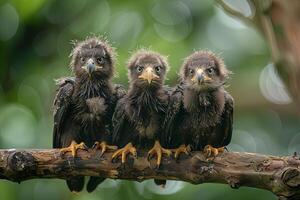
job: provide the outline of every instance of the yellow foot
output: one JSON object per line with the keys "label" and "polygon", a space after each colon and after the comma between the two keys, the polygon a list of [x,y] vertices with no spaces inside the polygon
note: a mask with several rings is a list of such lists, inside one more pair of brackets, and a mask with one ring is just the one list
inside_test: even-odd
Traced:
{"label": "yellow foot", "polygon": [[119,148],[116,146],[107,145],[106,142],[101,142],[101,143],[97,141],[93,146],[93,149],[101,149],[101,152],[100,156],[101,156],[107,151],[112,150],[116,150]]}
{"label": "yellow foot", "polygon": [[212,157],[216,157],[218,154],[223,153],[225,148],[224,147],[216,148],[215,148],[210,145],[207,145],[205,146],[203,151],[205,155],[207,158]]}
{"label": "yellow foot", "polygon": [[86,145],[82,142],[79,144],[74,141],[72,141],[71,145],[68,147],[60,149],[60,151],[63,155],[64,154],[68,152],[71,152],[72,156],[75,157],[78,149],[87,150],[87,149]]}
{"label": "yellow foot", "polygon": [[178,147],[179,148],[173,149],[171,150],[176,153],[175,154],[174,156],[176,160],[177,159],[178,159],[180,154],[183,153],[187,155],[190,155],[191,149],[190,145],[182,145]]}
{"label": "yellow foot", "polygon": [[160,166],[162,157],[163,154],[167,154],[167,156],[171,156],[172,152],[171,150],[163,148],[158,141],[155,141],[155,143],[153,147],[148,153],[148,160],[153,156],[156,154],[157,156],[157,161],[156,163],[158,168]]}
{"label": "yellow foot", "polygon": [[120,156],[121,156],[121,161],[123,165],[125,163],[127,154],[131,154],[135,157],[137,157],[137,154],[136,149],[137,148],[133,147],[132,143],[128,143],[126,146],[118,150],[112,155],[112,159],[114,159]]}

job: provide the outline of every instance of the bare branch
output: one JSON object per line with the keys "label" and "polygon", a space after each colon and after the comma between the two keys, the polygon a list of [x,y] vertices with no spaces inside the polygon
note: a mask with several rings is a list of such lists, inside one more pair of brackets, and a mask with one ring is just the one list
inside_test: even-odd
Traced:
{"label": "bare branch", "polygon": [[0,178],[16,182],[20,182],[28,179],[39,178],[55,178],[66,179],[67,177],[80,175],[87,176],[99,176],[114,179],[123,179],[141,181],[148,179],[158,179],[179,180],[189,182],[194,184],[207,183],[223,183],[228,184],[233,188],[238,188],[241,186],[246,186],[264,189],[272,192],[283,199],[300,199],[300,160],[298,156],[280,157],[249,153],[227,152],[220,155],[213,160],[207,160],[201,152],[195,152],[190,156],[183,156],[178,162],[173,158],[164,158],[159,169],[155,169],[155,160],[147,161],[145,151],[139,152],[138,158],[129,157],[127,162],[124,166],[117,162],[111,162],[111,153],[105,153],[101,158],[99,151],[90,150],[88,151],[79,151],[76,158],[71,157],[69,154],[61,155],[59,150],[55,149],[47,150],[0,150]]}

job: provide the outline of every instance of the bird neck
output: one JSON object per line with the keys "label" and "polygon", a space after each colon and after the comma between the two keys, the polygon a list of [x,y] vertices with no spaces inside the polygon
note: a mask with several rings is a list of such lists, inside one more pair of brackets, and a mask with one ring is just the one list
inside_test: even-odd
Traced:
{"label": "bird neck", "polygon": [[112,87],[110,81],[107,79],[99,79],[91,77],[87,77],[85,78],[76,78],[75,81],[75,88],[74,92],[75,96],[79,96],[82,97],[86,99],[96,97],[110,98],[112,91]]}
{"label": "bird neck", "polygon": [[146,116],[148,112],[148,114],[153,114],[158,113],[165,112],[168,100],[168,96],[166,91],[161,87],[155,88],[144,88],[144,89],[136,87],[130,87],[127,97],[127,113],[132,116],[139,117],[141,117],[141,115]]}
{"label": "bird neck", "polygon": [[225,99],[223,87],[213,91],[203,91],[201,92],[193,90],[187,89],[184,90],[184,98],[183,103],[185,112],[193,119],[195,119],[191,121],[191,126],[196,127],[206,128],[215,126],[220,120],[224,109],[225,103]]}
{"label": "bird neck", "polygon": [[211,111],[216,113],[220,113],[223,110],[225,102],[224,89],[223,87],[216,88],[218,89],[207,91],[196,91],[192,89],[186,88],[184,91],[184,101],[183,99],[184,108],[189,112],[202,112],[203,114],[203,110],[208,112]]}

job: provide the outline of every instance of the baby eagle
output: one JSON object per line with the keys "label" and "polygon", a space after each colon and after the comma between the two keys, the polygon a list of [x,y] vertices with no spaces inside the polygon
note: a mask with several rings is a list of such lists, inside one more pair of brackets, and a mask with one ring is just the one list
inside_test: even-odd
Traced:
{"label": "baby eagle", "polygon": [[[96,38],[90,38],[84,41],[77,43],[71,54],[72,59],[71,64],[75,77],[60,79],[58,86],[59,86],[54,103],[54,115],[53,148],[62,148],[61,153],[71,152],[75,158],[77,149],[85,149],[86,145],[91,148],[95,142],[95,148],[100,148],[103,154],[108,149],[114,149],[114,147],[106,144],[111,142],[111,120],[117,100],[123,96],[126,92],[119,86],[114,85],[110,82],[114,71],[114,53],[112,48],[106,41]],[[84,183],[84,177],[68,177],[67,184],[71,191],[79,192],[83,189]],[[87,187],[88,192],[93,191],[105,178],[91,177]]]}
{"label": "baby eagle", "polygon": [[232,133],[233,115],[233,98],[224,89],[224,85],[229,73],[222,60],[211,52],[203,51],[197,51],[185,59],[181,71],[181,81],[172,93],[164,124],[166,131],[165,138],[169,146],[175,147],[181,145],[175,152],[176,159],[180,153],[188,153],[189,149],[196,150],[204,150],[208,157],[216,155],[224,150],[224,147],[230,143]]}
{"label": "baby eagle", "polygon": [[126,155],[130,153],[136,156],[136,150],[134,146],[141,148],[151,148],[148,155],[149,157],[157,155],[157,166],[159,166],[162,158],[162,154],[170,155],[171,151],[162,147],[160,141],[163,127],[161,126],[164,119],[168,103],[169,97],[168,91],[164,88],[164,81],[168,66],[167,61],[165,57],[155,52],[144,50],[140,50],[129,59],[128,66],[130,84],[128,94],[121,99],[118,103],[113,118],[113,143],[123,147],[113,154],[113,158],[120,156],[122,157],[122,163],[125,163]]}

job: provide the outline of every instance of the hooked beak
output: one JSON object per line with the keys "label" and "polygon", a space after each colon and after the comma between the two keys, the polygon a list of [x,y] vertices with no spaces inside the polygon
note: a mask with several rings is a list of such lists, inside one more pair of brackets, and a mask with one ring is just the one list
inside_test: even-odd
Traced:
{"label": "hooked beak", "polygon": [[147,80],[147,81],[149,85],[152,81],[152,80],[160,78],[159,77],[159,76],[155,74],[152,68],[153,67],[146,67],[146,68],[138,78],[145,80]]}
{"label": "hooked beak", "polygon": [[97,70],[97,66],[95,64],[94,60],[91,58],[87,61],[86,66],[85,64],[82,68],[86,70],[89,74],[90,75],[95,71]]}
{"label": "hooked beak", "polygon": [[197,84],[201,83],[202,84],[208,77],[205,76],[203,69],[197,69],[197,70],[194,76],[191,80],[195,83],[199,83]]}

